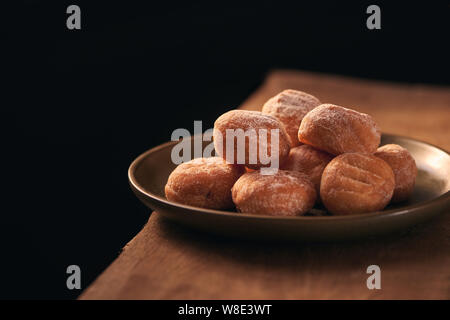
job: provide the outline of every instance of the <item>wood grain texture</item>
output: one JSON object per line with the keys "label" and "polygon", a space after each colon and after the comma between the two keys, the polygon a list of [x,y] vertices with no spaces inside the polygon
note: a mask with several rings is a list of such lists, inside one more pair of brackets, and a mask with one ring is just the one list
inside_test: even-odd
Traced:
{"label": "wood grain texture", "polygon": [[[425,224],[417,226],[398,235],[351,243],[321,244],[293,244],[245,242],[199,233],[168,221],[156,213],[152,213],[147,224],[139,234],[126,245],[119,256],[79,298],[84,299],[450,299],[450,214],[444,214]],[[450,150],[450,88],[396,84],[294,71],[279,70],[269,74],[264,84],[242,104],[242,108],[258,110],[268,98],[287,88],[303,90],[316,96],[322,101],[350,107],[373,115],[383,131],[417,138]],[[366,286],[366,267],[372,264],[380,265],[382,272],[382,290],[368,290]]]}

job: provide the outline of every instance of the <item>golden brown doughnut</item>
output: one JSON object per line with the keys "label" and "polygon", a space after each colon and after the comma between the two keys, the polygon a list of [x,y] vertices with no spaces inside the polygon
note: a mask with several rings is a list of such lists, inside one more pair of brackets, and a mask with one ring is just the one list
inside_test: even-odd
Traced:
{"label": "golden brown doughnut", "polygon": [[197,158],[179,165],[169,176],[165,189],[165,194],[167,199],[175,202],[204,208],[217,209],[225,209],[233,207],[231,195],[231,188],[237,180],[245,171],[243,166],[228,164],[222,158],[216,157],[208,158]]}
{"label": "golden brown doughnut", "polygon": [[377,149],[380,143],[380,132],[377,125],[371,116],[353,110],[330,104],[323,104],[310,111],[303,119],[299,129],[298,136],[300,141],[332,154],[337,155],[344,153],[356,152],[365,153],[374,153]]}
{"label": "golden brown doughnut", "polygon": [[417,174],[417,167],[414,159],[408,150],[396,144],[388,144],[379,148],[374,155],[386,161],[391,167],[394,173],[395,179],[395,187],[393,196],[391,202],[398,202],[406,200],[413,192],[415,181]]}
{"label": "golden brown doughnut", "polygon": [[325,152],[308,145],[302,145],[291,149],[288,158],[281,168],[284,170],[297,171],[307,175],[314,185],[318,195],[320,191],[320,183],[323,171],[327,165],[333,158],[333,156]]}
{"label": "golden brown doughnut", "polygon": [[283,91],[270,99],[263,105],[262,112],[275,117],[283,123],[291,140],[291,146],[294,147],[300,145],[298,138],[298,132],[301,121],[306,114],[314,108],[320,105],[320,101],[315,97],[309,94],[295,90],[289,89]]}
{"label": "golden brown doughnut", "polygon": [[[277,160],[279,164],[285,161],[289,153],[290,145],[289,138],[283,125],[275,118],[257,111],[233,110],[222,115],[215,121],[214,128],[214,145],[217,154],[227,160],[227,154],[226,150],[227,142],[227,130],[237,130],[241,129],[242,133],[249,132],[253,129],[256,135],[255,140],[256,144],[250,144],[249,136],[245,137],[245,144],[243,143],[243,148],[239,148],[238,139],[234,136],[234,159],[230,154],[231,162],[237,164],[244,164],[249,168],[254,169],[258,169],[262,167],[270,167],[272,163],[266,163],[261,156],[260,147],[262,150],[263,154],[272,157],[271,147],[272,149],[271,134],[273,129],[278,130],[278,153],[273,156],[273,160]],[[238,152],[244,151],[245,158],[238,162]],[[266,144],[260,144],[260,136],[265,137]],[[265,135],[259,134],[261,129],[267,130]]]}
{"label": "golden brown doughnut", "polygon": [[330,213],[338,215],[345,215],[363,213],[381,210],[388,204],[392,197],[395,185],[395,179],[394,174],[390,166],[383,160],[371,154],[353,153],[347,153],[336,157],[327,165],[322,175],[320,190],[320,196],[323,203]]}
{"label": "golden brown doughnut", "polygon": [[277,216],[289,216],[302,215],[312,208],[316,199],[316,193],[313,185],[306,176],[298,172],[279,170],[276,174],[270,175],[263,175],[258,171],[246,173],[239,178],[232,189],[232,198],[239,212]]}

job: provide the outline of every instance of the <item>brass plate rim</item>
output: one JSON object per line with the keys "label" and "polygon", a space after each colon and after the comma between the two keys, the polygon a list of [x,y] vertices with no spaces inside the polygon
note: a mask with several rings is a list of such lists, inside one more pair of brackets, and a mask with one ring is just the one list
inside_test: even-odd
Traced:
{"label": "brass plate rim", "polygon": [[[430,206],[436,206],[450,202],[450,190],[443,194],[433,199],[418,203],[405,206],[401,208],[394,208],[392,209],[361,214],[357,214],[334,216],[335,215],[325,216],[273,216],[244,213],[240,213],[222,210],[209,209],[191,206],[170,201],[153,193],[148,191],[140,185],[135,176],[135,173],[142,161],[144,159],[150,155],[177,143],[179,141],[169,141],[148,150],[138,156],[130,165],[128,171],[128,179],[131,187],[143,196],[147,197],[168,206],[175,207],[193,212],[198,212],[212,214],[229,217],[235,217],[251,219],[278,221],[288,221],[292,220],[311,221],[327,221],[344,220],[349,221],[353,220],[370,219],[377,217],[392,217],[407,214],[411,214],[424,208]],[[384,137],[398,138],[410,140],[424,144],[435,148],[444,153],[450,158],[449,152],[440,147],[421,140],[400,135],[387,133],[382,133]]]}

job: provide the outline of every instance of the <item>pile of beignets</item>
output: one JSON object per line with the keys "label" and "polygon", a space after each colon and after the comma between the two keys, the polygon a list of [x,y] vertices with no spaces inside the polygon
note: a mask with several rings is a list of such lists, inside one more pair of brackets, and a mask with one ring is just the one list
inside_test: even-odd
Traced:
{"label": "pile of beignets", "polygon": [[[297,90],[285,90],[267,101],[260,112],[255,111],[233,110],[221,115],[214,124],[214,142],[216,157],[195,159],[180,165],[170,174],[165,189],[167,200],[198,207],[216,209],[231,209],[235,207],[238,212],[279,216],[294,216],[306,214],[317,204],[322,204],[330,214],[339,215],[358,214],[382,210],[391,202],[400,202],[408,199],[413,192],[417,171],[415,161],[407,149],[391,143],[380,147],[380,131],[372,116],[332,104],[323,104],[314,96]],[[260,169],[268,166],[257,151],[260,145],[252,146],[247,138],[245,145],[235,145],[234,160],[230,163],[226,161],[226,133],[228,129],[237,130],[279,129],[277,154],[270,154],[280,164],[274,174],[262,174]],[[246,149],[244,163],[237,161],[238,147]],[[271,142],[269,136],[265,147],[269,155]],[[220,144],[216,143],[219,134],[223,137]]]}

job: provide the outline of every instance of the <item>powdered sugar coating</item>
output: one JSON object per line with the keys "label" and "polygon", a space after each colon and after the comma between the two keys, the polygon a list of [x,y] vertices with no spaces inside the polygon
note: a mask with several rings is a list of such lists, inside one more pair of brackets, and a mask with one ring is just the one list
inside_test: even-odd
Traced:
{"label": "powdered sugar coating", "polygon": [[262,112],[275,117],[283,123],[290,138],[292,147],[298,146],[300,142],[298,139],[298,131],[302,120],[305,115],[320,104],[320,101],[315,97],[304,92],[290,89],[283,91],[270,99],[263,105]]}
{"label": "powdered sugar coating", "polygon": [[372,117],[366,114],[342,107],[330,104],[322,104],[311,111],[304,117],[299,128],[298,137],[300,141],[332,154],[337,155],[350,152],[373,153],[376,151],[380,143],[381,134],[379,129]]}
{"label": "powdered sugar coating", "polygon": [[414,187],[417,174],[417,167],[414,159],[408,150],[396,144],[388,144],[379,148],[374,155],[382,159],[388,163],[394,172],[395,180],[395,187],[393,196],[391,202],[400,202],[406,200],[412,194]]}
{"label": "powdered sugar coating", "polygon": [[[251,149],[249,145],[249,139],[245,138],[245,166],[254,169],[258,169],[262,167],[268,167],[272,164],[265,164],[261,161],[259,149],[262,148],[269,157],[271,157],[271,129],[278,129],[278,155],[274,155],[280,164],[284,162],[288,155],[290,148],[289,138],[283,125],[275,118],[257,111],[237,110],[232,110],[220,116],[215,122],[214,127],[214,145],[217,154],[225,159],[227,155],[226,150],[227,140],[226,129],[232,130],[241,129],[245,132],[250,129],[254,129],[256,133],[257,141],[255,148],[256,154],[250,154]],[[260,129],[267,129],[267,141],[266,145],[260,145],[259,134]],[[238,147],[235,137],[234,150],[234,158],[233,163],[238,163],[237,159],[238,153]],[[223,138],[221,147],[218,142],[222,140],[218,138],[219,133]],[[257,161],[255,163],[250,163],[253,155]]]}
{"label": "powdered sugar coating", "polygon": [[291,216],[302,215],[312,208],[316,199],[316,193],[313,185],[306,176],[298,172],[279,170],[275,175],[263,175],[258,171],[246,173],[239,178],[232,189],[232,197],[238,211],[246,213],[261,214],[276,216]]}
{"label": "powdered sugar coating", "polygon": [[314,185],[317,193],[321,192],[320,191],[320,183],[323,171],[327,165],[333,158],[333,156],[325,152],[308,145],[302,145],[291,149],[288,158],[280,169],[300,172],[308,176],[311,181]]}
{"label": "powdered sugar coating", "polygon": [[381,210],[388,204],[392,197],[394,191],[395,183],[394,173],[389,165],[383,160],[371,154],[351,153],[347,153],[334,158],[326,167],[322,175],[320,190],[320,196],[322,201],[329,212],[338,215],[344,215],[370,212]]}
{"label": "powdered sugar coating", "polygon": [[233,207],[231,195],[231,188],[237,180],[246,170],[241,166],[226,163],[222,158],[215,157],[209,158],[197,158],[179,165],[170,175],[167,183],[165,187],[165,193],[168,200],[180,203],[204,208],[217,209],[227,209]]}

